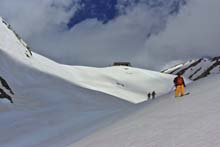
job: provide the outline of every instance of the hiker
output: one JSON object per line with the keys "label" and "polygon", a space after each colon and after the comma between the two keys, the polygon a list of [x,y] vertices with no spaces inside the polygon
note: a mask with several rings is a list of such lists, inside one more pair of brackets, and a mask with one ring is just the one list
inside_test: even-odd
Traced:
{"label": "hiker", "polygon": [[154,90],[152,93],[152,99],[154,99],[156,95],[156,92]]}
{"label": "hiker", "polygon": [[150,99],[151,95],[151,93],[148,93],[148,101]]}
{"label": "hiker", "polygon": [[177,77],[175,77],[173,82],[174,82],[176,88],[175,91],[175,97],[178,97],[180,92],[181,96],[185,95],[184,94],[184,90],[185,84],[183,77],[182,77],[180,72],[179,74],[178,72]]}

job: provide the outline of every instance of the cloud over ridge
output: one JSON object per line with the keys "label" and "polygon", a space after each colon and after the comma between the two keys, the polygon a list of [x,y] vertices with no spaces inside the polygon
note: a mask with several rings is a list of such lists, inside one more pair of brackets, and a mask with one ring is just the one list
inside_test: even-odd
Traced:
{"label": "cloud over ridge", "polygon": [[109,65],[114,61],[131,61],[133,65],[146,68],[159,68],[166,62],[172,62],[176,60],[184,60],[197,57],[220,55],[220,44],[218,40],[220,33],[218,27],[220,23],[218,12],[220,5],[220,1],[216,0],[188,0],[187,5],[183,7],[178,15],[169,15],[170,7],[154,8],[150,8],[140,3],[136,5],[125,14],[118,17],[104,24],[95,19],[88,19],[78,24],[70,30],[66,29],[66,24],[78,8],[77,0],[45,0],[40,1],[20,0],[19,3],[15,0],[1,0],[0,5],[0,14],[8,20],[19,34],[26,40],[35,51],[62,63],[71,64],[75,64],[95,66],[105,66]]}

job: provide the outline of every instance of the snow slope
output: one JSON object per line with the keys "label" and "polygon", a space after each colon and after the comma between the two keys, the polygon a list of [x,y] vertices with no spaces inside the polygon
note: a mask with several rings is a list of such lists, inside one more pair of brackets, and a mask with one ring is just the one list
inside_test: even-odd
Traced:
{"label": "snow slope", "polygon": [[[172,86],[172,82],[173,76],[166,74],[162,74],[158,72],[150,71],[128,67],[119,67],[99,68],[72,66],[63,65],[59,64],[37,54],[31,52],[31,55],[27,55],[28,50],[26,45],[23,40],[16,36],[13,31],[9,28],[4,23],[0,23],[0,38],[1,42],[0,43],[1,55],[6,56],[10,59],[7,60],[13,60],[17,63],[11,63],[19,65],[21,64],[29,68],[54,76],[61,78],[76,85],[86,88],[106,93],[115,96],[133,103],[138,103],[142,102],[146,100],[146,93],[155,90],[159,96],[168,92]],[[6,67],[2,67],[2,72],[5,72]],[[0,60],[5,60],[3,56]],[[11,77],[6,78],[11,80]],[[21,81],[25,80],[24,77]],[[146,83],[152,83],[149,85]],[[13,65],[8,65],[10,67]],[[11,75],[5,74],[7,76]],[[15,75],[12,77],[16,77]]]}
{"label": "snow slope", "polygon": [[220,109],[220,101],[219,97],[220,93],[219,88],[220,82],[220,75],[215,75],[192,83],[186,90],[191,92],[191,94],[187,96],[179,98],[174,98],[173,94],[169,94],[160,98],[159,98],[152,102],[137,106],[138,108],[134,109],[135,112],[127,117],[122,119],[118,118],[119,121],[83,139],[78,142],[72,144],[70,147],[137,147],[220,147],[220,114],[219,116]]}
{"label": "snow slope", "polygon": [[31,51],[27,44],[10,28],[12,27],[0,18],[0,75],[8,84],[14,93],[13,99],[15,103],[11,104],[6,100],[0,100],[0,146],[20,147],[31,146],[65,146],[77,141],[102,128],[105,126],[117,121],[118,117],[122,118],[131,113],[130,109],[134,107],[133,103],[139,103],[147,100],[146,98],[147,92],[157,91],[157,97],[168,92],[172,86],[172,80],[174,76],[146,70],[129,67],[117,67],[97,68],[77,66],[72,66],[62,65],[50,60]]}
{"label": "snow slope", "polygon": [[[13,98],[16,103],[12,104],[5,100],[0,100],[0,146],[7,147],[51,146],[96,147],[110,146],[121,147],[150,147],[154,146],[165,147],[169,146],[196,147],[205,147],[209,146],[216,147],[220,145],[219,116],[220,107],[219,96],[220,93],[218,88],[220,75],[218,75],[192,83],[187,90],[191,92],[191,95],[181,98],[174,99],[173,94],[164,95],[172,88],[172,80],[174,76],[136,68],[128,67],[118,67],[98,68],[62,65],[48,59],[32,52],[25,42],[11,30],[8,24],[0,22],[0,76],[4,78],[15,94]],[[157,99],[146,102],[146,94],[154,89],[157,93]],[[141,103],[141,104],[133,105],[132,103]]]}
{"label": "snow slope", "polygon": [[[66,71],[59,70],[59,66],[61,69],[65,67],[43,57],[33,53],[32,56],[27,56],[25,46],[10,29],[8,29],[6,25],[0,23],[0,75],[4,78],[15,93],[14,99],[15,103],[11,104],[6,100],[0,100],[0,146],[6,147],[45,146],[64,146],[70,142],[77,140],[95,131],[102,120],[106,118],[112,113],[116,113],[130,106],[131,104],[111,96],[98,92],[82,88],[70,81],[66,80],[60,76],[65,74]],[[52,73],[59,71],[60,75]]]}

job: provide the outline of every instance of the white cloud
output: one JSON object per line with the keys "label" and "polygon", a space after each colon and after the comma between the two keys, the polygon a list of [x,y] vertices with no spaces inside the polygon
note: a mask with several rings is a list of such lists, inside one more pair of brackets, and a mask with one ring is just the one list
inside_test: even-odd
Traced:
{"label": "white cloud", "polygon": [[[77,25],[71,30],[66,30],[65,25],[78,7],[76,4],[69,12],[67,9],[73,0],[19,0],[19,4],[17,0],[0,0],[0,15],[7,18],[18,33],[29,43],[33,50],[63,63],[98,66],[104,66],[109,65],[114,61],[132,61],[132,64],[142,67],[157,68],[168,62],[175,60],[181,60],[210,55],[220,55],[220,40],[219,42],[220,34],[219,27],[220,20],[218,15],[220,4],[220,0],[191,0],[188,4],[177,17],[169,17],[169,24],[166,24],[169,8],[165,7],[155,9],[151,9],[142,4],[135,5],[126,10],[126,14],[122,15],[106,24],[103,24],[95,19],[89,19]],[[153,29],[157,34],[148,39],[148,33]]]}
{"label": "white cloud", "polygon": [[[151,37],[150,40],[146,40],[145,50],[136,57],[141,61],[138,62],[147,62],[152,65],[159,64],[173,60],[183,59],[190,59],[195,57],[210,56],[220,56],[220,40],[219,42],[220,34],[219,28],[220,24],[220,18],[219,14],[220,6],[220,0],[191,0],[188,4],[177,17],[171,19],[167,25],[167,28],[162,32],[159,35]],[[148,57],[146,60],[146,56]],[[154,60],[156,57],[156,61]]]}
{"label": "white cloud", "polygon": [[[77,6],[71,11],[65,11],[65,9],[71,2],[70,0],[66,1],[61,1],[45,0],[40,1],[20,0],[18,4],[15,0],[4,0],[0,2],[0,12],[9,19],[9,23],[13,25],[15,29],[29,43],[33,50],[52,58],[60,62],[72,64],[78,64],[98,66],[103,66],[111,64],[114,61],[126,61],[130,60],[143,49],[145,40],[146,40],[148,33],[156,25],[161,24],[163,16],[168,14],[166,10],[163,11],[164,13],[147,8],[146,5],[141,5],[141,4],[130,7],[130,11],[107,24],[103,24],[94,19],[87,20],[79,24],[69,31],[63,28],[62,24],[67,22],[77,8]],[[8,13],[6,10],[10,8],[12,10]],[[55,4],[55,8],[50,6]]]}
{"label": "white cloud", "polygon": [[41,33],[47,31],[54,28],[55,27],[59,27],[56,25],[60,25],[67,22],[74,12],[74,8],[68,11],[66,9],[72,2],[72,0],[18,0],[20,1],[14,0],[1,0],[0,3],[0,14],[8,20],[13,26],[13,27],[22,37],[27,38],[37,33]]}
{"label": "white cloud", "polygon": [[87,20],[79,24],[69,31],[59,32],[52,32],[47,36],[49,34],[47,31],[47,35],[43,35],[48,37],[41,38],[42,34],[34,39],[33,45],[41,49],[41,53],[48,55],[47,51],[42,47],[40,43],[44,42],[43,45],[50,49],[55,49],[49,56],[59,61],[63,61],[64,63],[75,64],[91,65],[96,66],[104,66],[112,64],[112,62],[117,61],[129,61],[137,54],[142,51],[149,32],[154,28],[156,32],[156,24],[164,28],[164,21],[162,16],[167,15],[167,11],[164,9],[164,14],[155,10],[149,9],[144,5],[137,5],[130,12],[125,15],[122,15],[106,24],[103,24],[94,19]]}

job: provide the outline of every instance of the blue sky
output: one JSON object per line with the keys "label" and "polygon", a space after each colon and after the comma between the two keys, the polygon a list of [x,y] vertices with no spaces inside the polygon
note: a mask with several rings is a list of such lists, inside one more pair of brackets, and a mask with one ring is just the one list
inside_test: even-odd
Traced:
{"label": "blue sky", "polygon": [[79,2],[80,7],[81,6],[77,11],[70,19],[70,20],[67,25],[68,25],[69,28],[71,28],[75,25],[87,19],[90,19],[95,18],[100,21],[104,23],[106,23],[111,20],[118,16],[117,5],[117,0],[104,0],[106,1],[100,0],[95,0],[97,1],[91,0],[83,0]]}
{"label": "blue sky", "polygon": [[120,7],[129,7],[133,5],[137,5],[141,3],[144,5],[146,5],[151,8],[161,7],[162,8],[169,4],[170,9],[169,11],[170,15],[178,13],[182,6],[186,5],[186,0],[180,0],[172,1],[172,3],[168,2],[171,0],[143,0],[145,1],[137,0],[126,0],[118,2],[117,0],[104,0],[106,1],[100,0],[82,0],[77,3],[81,6],[80,7],[76,12],[70,19],[70,20],[67,24],[69,28],[71,28],[75,25],[87,19],[96,19],[104,24],[105,24],[112,20],[121,15],[120,11]]}
{"label": "blue sky", "polygon": [[16,30],[35,52],[42,54],[59,62],[72,65],[105,66],[111,65],[115,61],[130,61],[135,66],[153,69],[159,69],[166,64],[203,56],[211,56],[220,55],[220,44],[218,40],[220,36],[219,27],[220,23],[218,14],[220,5],[220,0],[186,0],[186,4],[181,0],[114,0],[109,0],[104,3],[100,1],[84,0],[41,0],[37,1],[33,0],[18,0],[0,0],[0,15],[6,19],[12,26]]}

